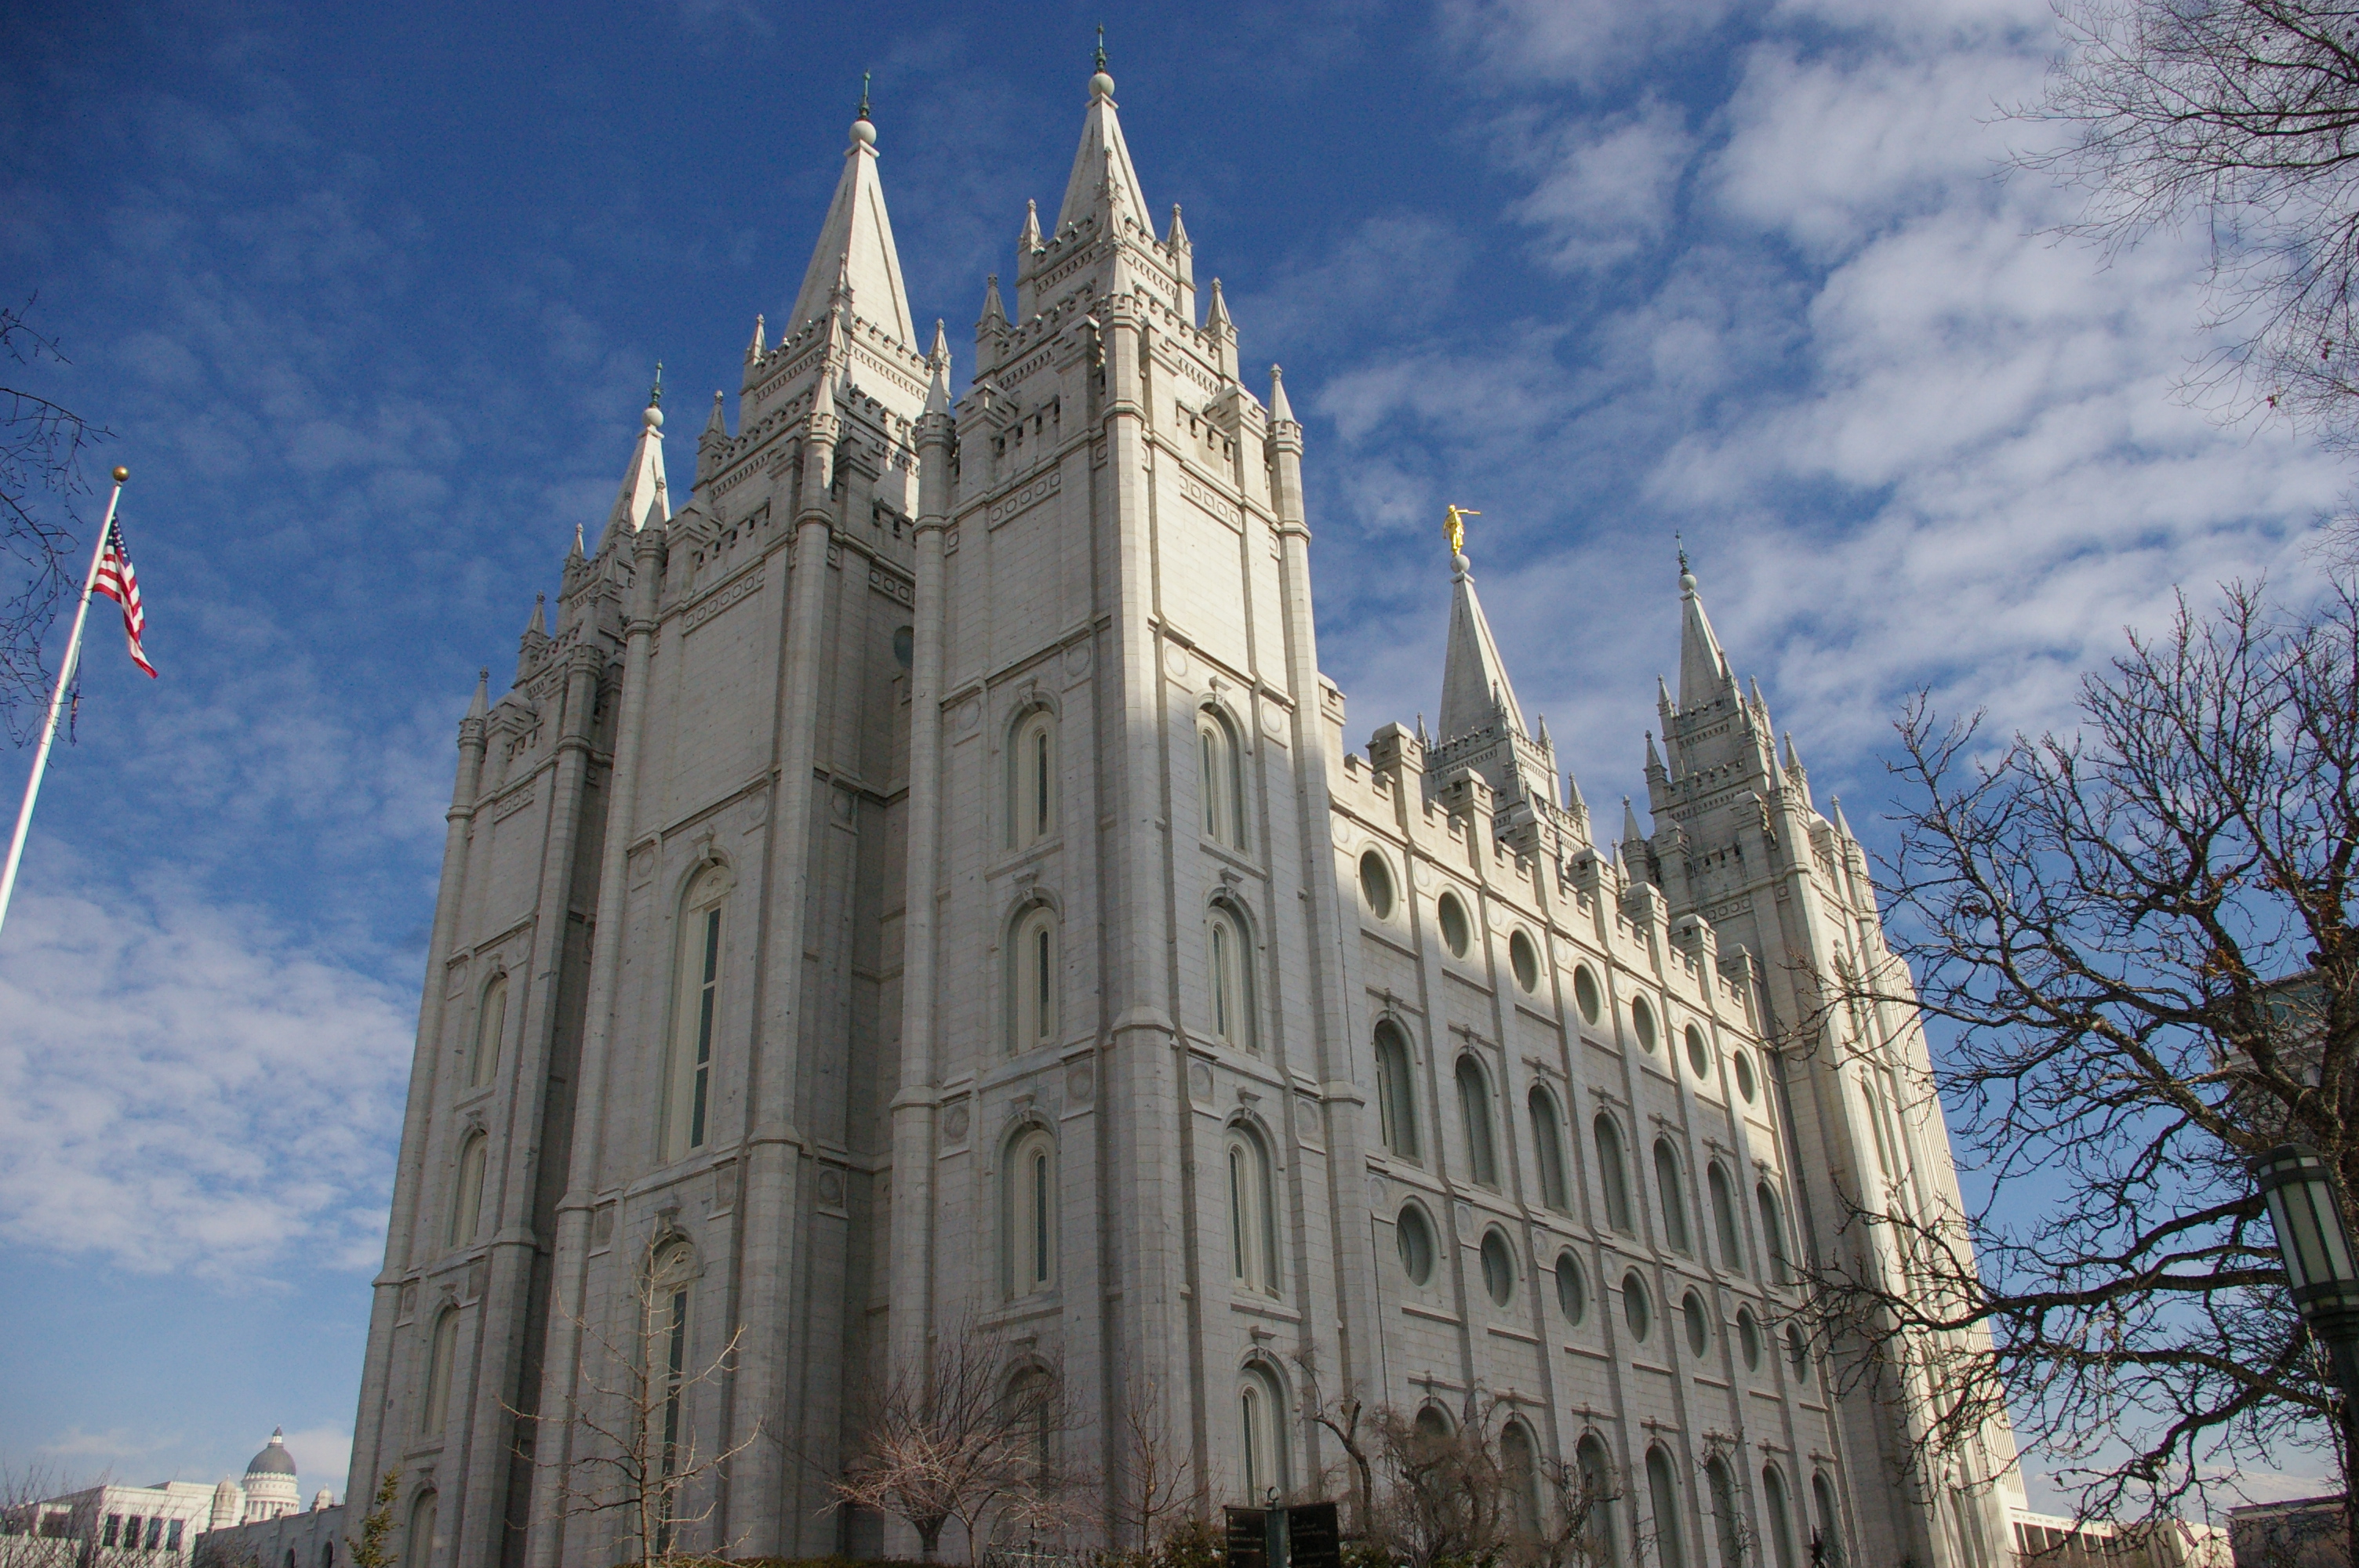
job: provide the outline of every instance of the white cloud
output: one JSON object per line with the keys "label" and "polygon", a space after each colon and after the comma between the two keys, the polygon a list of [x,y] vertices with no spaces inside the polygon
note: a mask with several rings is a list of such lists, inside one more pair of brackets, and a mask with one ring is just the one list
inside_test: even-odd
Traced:
{"label": "white cloud", "polygon": [[1634,256],[1661,239],[1672,222],[1679,186],[1695,146],[1679,108],[1656,99],[1629,113],[1574,122],[1542,137],[1531,158],[1546,170],[1528,195],[1515,205],[1513,215],[1542,231],[1544,256],[1558,270],[1574,272],[1602,269]]}
{"label": "white cloud", "polygon": [[1440,9],[1444,33],[1481,59],[1495,75],[1508,80],[1574,83],[1593,90],[1655,52],[1680,44],[1713,28],[1738,8],[1735,0],[1657,0],[1636,5],[1615,0],[1445,0]]}
{"label": "white cloud", "polygon": [[310,955],[254,911],[95,891],[79,897],[20,893],[0,963],[0,1014],[11,1022],[0,1046],[0,1237],[15,1247],[101,1255],[138,1271],[179,1271],[251,1282],[285,1261],[364,1271],[379,1261],[386,1171],[411,1032],[412,996],[394,986]]}

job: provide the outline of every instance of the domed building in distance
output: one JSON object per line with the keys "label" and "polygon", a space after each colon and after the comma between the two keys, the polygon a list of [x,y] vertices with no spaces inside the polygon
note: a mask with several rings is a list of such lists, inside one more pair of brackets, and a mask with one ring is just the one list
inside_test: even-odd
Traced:
{"label": "domed building in distance", "polygon": [[[250,1553],[225,1548],[258,1545],[236,1534],[249,1526],[269,1526],[275,1537],[310,1520],[319,1524],[304,1535],[332,1539],[342,1511],[328,1490],[319,1492],[308,1515],[301,1509],[298,1465],[278,1428],[248,1464],[240,1482],[224,1477],[211,1488],[199,1482],[170,1480],[145,1487],[103,1485],[30,1504],[0,1517],[0,1533],[83,1542],[97,1552],[111,1549],[157,1553],[159,1568],[176,1562],[245,1562]],[[341,1550],[331,1561],[314,1550],[300,1559],[306,1564],[343,1561]],[[258,1560],[283,1562],[283,1551]]]}

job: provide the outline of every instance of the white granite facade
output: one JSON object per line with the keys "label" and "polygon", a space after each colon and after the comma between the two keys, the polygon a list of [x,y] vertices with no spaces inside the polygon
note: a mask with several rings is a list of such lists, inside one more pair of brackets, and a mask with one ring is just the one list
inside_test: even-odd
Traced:
{"label": "white granite facade", "polygon": [[[1317,668],[1299,427],[1274,378],[1266,406],[1239,380],[1238,334],[1180,222],[1151,217],[1101,74],[1055,222],[1023,227],[1011,318],[993,280],[968,395],[951,404],[947,345],[913,330],[864,119],[784,336],[755,331],[733,435],[717,395],[686,504],[672,512],[652,406],[596,549],[568,558],[552,626],[537,608],[511,690],[465,719],[385,1268],[378,1281],[349,1492],[398,1467],[408,1563],[606,1564],[622,1521],[569,1510],[606,1341],[630,1342],[645,1279],[691,1373],[743,1332],[728,1371],[679,1395],[677,1435],[709,1454],[752,1437],[679,1544],[792,1554],[870,1543],[825,1506],[864,1387],[951,1327],[979,1325],[1069,1390],[1068,1457],[1118,1493],[1121,1401],[1151,1377],[1211,1502],[1315,1486],[1340,1456],[1308,1410],[1349,1388],[1400,1408],[1505,1394],[1536,1449],[1570,1458],[1586,1438],[1624,1479],[1620,1547],[1718,1563],[1725,1516],[1782,1566],[1823,1526],[1850,1563],[1974,1568],[2008,1560],[2004,1498],[1896,1482],[1912,1411],[1832,1391],[1813,1358],[1787,1352],[1780,1259],[1832,1246],[1833,1185],[1879,1160],[1934,1202],[1955,1192],[1944,1130],[1821,1062],[1787,1062],[1760,1043],[1800,1014],[1794,969],[1883,953],[1862,854],[1735,683],[1687,579],[1681,688],[1648,770],[1655,832],[1597,846],[1544,730],[1527,730],[1460,556],[1438,742],[1389,725],[1349,752],[1343,697]],[[2013,1463],[2003,1431],[1974,1462],[1985,1476]]]}

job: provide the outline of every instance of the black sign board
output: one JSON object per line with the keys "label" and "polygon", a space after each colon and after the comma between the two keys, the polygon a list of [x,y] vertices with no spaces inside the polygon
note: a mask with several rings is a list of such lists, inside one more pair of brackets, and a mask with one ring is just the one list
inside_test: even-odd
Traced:
{"label": "black sign board", "polygon": [[1286,1509],[1288,1543],[1286,1568],[1340,1568],[1340,1539],[1337,1504],[1331,1502],[1296,1506]]}
{"label": "black sign board", "polygon": [[1268,1519],[1267,1509],[1229,1507],[1225,1510],[1225,1568],[1268,1568],[1266,1544]]}

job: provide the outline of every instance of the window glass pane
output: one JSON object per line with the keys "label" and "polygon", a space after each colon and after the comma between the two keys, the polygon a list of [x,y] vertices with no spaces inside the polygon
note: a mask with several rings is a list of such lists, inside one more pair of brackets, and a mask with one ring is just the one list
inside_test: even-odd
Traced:
{"label": "window glass pane", "polygon": [[1662,1448],[1650,1449],[1646,1464],[1658,1558],[1663,1568],[1686,1568],[1680,1525],[1678,1492],[1669,1460]]}
{"label": "window glass pane", "polygon": [[1406,1040],[1397,1028],[1388,1022],[1378,1025],[1375,1039],[1380,1117],[1385,1145],[1396,1154],[1413,1161],[1419,1155],[1410,1060]]}
{"label": "window glass pane", "polygon": [[1756,1201],[1765,1249],[1768,1261],[1768,1273],[1771,1282],[1783,1285],[1790,1282],[1790,1268],[1779,1205],[1774,1193],[1767,1183],[1756,1185]]}
{"label": "window glass pane", "polygon": [[1618,1128],[1608,1114],[1600,1113],[1593,1124],[1593,1136],[1598,1157],[1598,1176],[1608,1225],[1618,1232],[1631,1233],[1633,1227],[1627,1181]]}
{"label": "window glass pane", "polygon": [[1569,1208],[1562,1148],[1553,1098],[1545,1087],[1536,1086],[1530,1092],[1528,1102],[1542,1203],[1562,1211]]}
{"label": "window glass pane", "polygon": [[1359,862],[1359,875],[1364,899],[1371,914],[1380,920],[1386,919],[1392,914],[1395,896],[1388,863],[1379,852],[1370,850],[1364,853]]}
{"label": "window glass pane", "polygon": [[1682,1311],[1690,1354],[1700,1357],[1705,1355],[1710,1346],[1710,1325],[1704,1303],[1698,1292],[1690,1290],[1682,1300]]}
{"label": "window glass pane", "polygon": [[1576,968],[1574,976],[1574,989],[1576,1003],[1583,1018],[1589,1022],[1594,1024],[1599,1021],[1602,1011],[1601,995],[1598,985],[1591,970],[1585,965]]}
{"label": "window glass pane", "polygon": [[1495,1188],[1498,1184],[1495,1154],[1489,1119],[1487,1085],[1481,1067],[1470,1057],[1460,1058],[1456,1073],[1473,1181]]}
{"label": "window glass pane", "polygon": [[1764,1498],[1776,1568],[1796,1568],[1796,1554],[1788,1498],[1781,1473],[1773,1465],[1766,1466],[1762,1475]]}
{"label": "window glass pane", "polygon": [[1538,983],[1539,975],[1537,950],[1529,936],[1525,932],[1517,931],[1510,937],[1509,949],[1511,969],[1518,988],[1527,993],[1535,991]]}
{"label": "window glass pane", "polygon": [[1723,1268],[1733,1272],[1743,1272],[1743,1256],[1732,1191],[1724,1169],[1716,1162],[1708,1167],[1708,1186],[1714,1229]]}
{"label": "window glass pane", "polygon": [[1635,1338],[1643,1341],[1647,1337],[1651,1324],[1651,1303],[1646,1288],[1636,1272],[1633,1271],[1625,1274],[1623,1283],[1624,1310],[1625,1324]]}
{"label": "window glass pane", "polygon": [[1680,1167],[1677,1156],[1668,1141],[1658,1139],[1654,1147],[1654,1159],[1667,1243],[1680,1253],[1692,1252]]}
{"label": "window glass pane", "polygon": [[1438,903],[1438,923],[1440,934],[1446,947],[1452,956],[1462,957],[1467,956],[1471,944],[1471,936],[1467,915],[1460,901],[1454,895],[1444,893]]}
{"label": "window glass pane", "polygon": [[1480,1249],[1480,1260],[1486,1292],[1496,1305],[1506,1307],[1513,1299],[1516,1271],[1508,1246],[1501,1233],[1495,1229],[1485,1233]]}
{"label": "window glass pane", "polygon": [[1586,1315],[1585,1281],[1574,1255],[1569,1250],[1560,1254],[1555,1268],[1556,1291],[1560,1311],[1569,1325],[1579,1325]]}
{"label": "window glass pane", "polygon": [[1634,1032],[1642,1049],[1651,1054],[1655,1049],[1657,1034],[1656,1022],[1653,1011],[1643,998],[1632,1000],[1631,1010]]}
{"label": "window glass pane", "polygon": [[1433,1262],[1433,1238],[1430,1227],[1421,1211],[1412,1204],[1401,1210],[1396,1220],[1397,1244],[1404,1271],[1414,1284],[1423,1285],[1430,1280]]}

